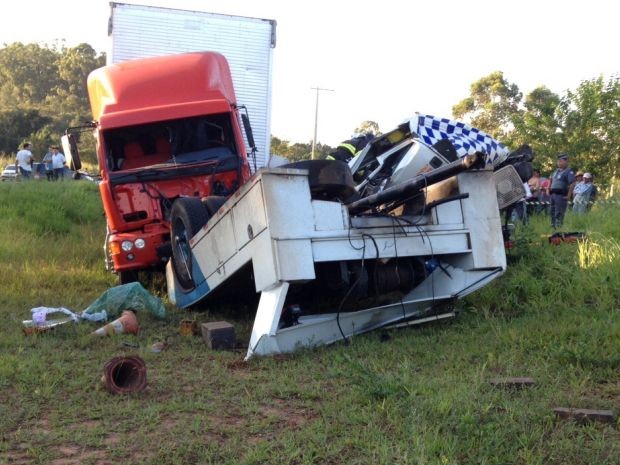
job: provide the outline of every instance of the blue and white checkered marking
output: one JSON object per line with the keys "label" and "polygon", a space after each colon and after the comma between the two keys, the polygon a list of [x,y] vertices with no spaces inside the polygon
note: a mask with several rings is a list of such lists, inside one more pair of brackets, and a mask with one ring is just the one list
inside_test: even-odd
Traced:
{"label": "blue and white checkered marking", "polygon": [[430,115],[418,115],[417,128],[415,131],[426,144],[432,145],[442,139],[449,139],[454,146],[459,157],[478,152],[486,153],[486,163],[495,166],[504,161],[510,152],[505,146],[481,130],[472,127],[464,123],[444,118],[440,118]]}

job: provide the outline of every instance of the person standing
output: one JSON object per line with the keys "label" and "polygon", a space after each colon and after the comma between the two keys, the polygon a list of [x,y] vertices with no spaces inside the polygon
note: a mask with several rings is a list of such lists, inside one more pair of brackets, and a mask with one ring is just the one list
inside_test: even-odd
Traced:
{"label": "person standing", "polygon": [[551,224],[554,229],[562,226],[565,214],[568,204],[568,195],[571,184],[575,182],[575,176],[572,170],[568,165],[568,154],[562,153],[557,156],[557,168],[551,176],[550,197],[550,206]]}
{"label": "person standing", "polygon": [[43,165],[44,164],[46,172],[46,176],[48,181],[52,181],[54,177],[53,164],[53,158],[52,160],[53,154],[51,146],[49,150],[46,154],[42,160]]}
{"label": "person standing", "polygon": [[52,162],[54,174],[54,180],[63,179],[65,170],[66,160],[63,154],[59,152],[59,146],[52,146]]}
{"label": "person standing", "polygon": [[593,180],[591,173],[587,172],[583,174],[583,181],[577,184],[574,189],[574,195],[573,212],[578,214],[585,213],[590,202],[594,200],[595,194],[595,188],[592,182]]}
{"label": "person standing", "polygon": [[16,155],[16,167],[19,172],[24,180],[28,180],[30,178],[32,171],[32,165],[34,161],[33,155],[31,151],[31,143],[24,143],[22,146],[22,150],[18,151]]}
{"label": "person standing", "polygon": [[583,182],[583,172],[578,170],[575,175],[575,182],[572,183],[569,188],[568,197],[569,202],[573,202],[575,197],[575,195],[574,190],[576,185]]}

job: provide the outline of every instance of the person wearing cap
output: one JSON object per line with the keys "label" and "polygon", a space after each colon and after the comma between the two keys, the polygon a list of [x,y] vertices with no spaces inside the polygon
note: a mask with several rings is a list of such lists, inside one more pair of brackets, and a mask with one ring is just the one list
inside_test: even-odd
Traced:
{"label": "person wearing cap", "polygon": [[574,192],[575,186],[583,181],[583,172],[579,170],[578,170],[575,175],[575,182],[572,183],[569,188],[568,199],[570,202],[574,201],[574,197],[575,193]]}
{"label": "person wearing cap", "polygon": [[550,211],[552,228],[556,229],[562,226],[568,203],[568,195],[571,184],[575,182],[575,176],[572,170],[568,165],[568,154],[562,153],[557,156],[557,168],[553,173],[551,177],[550,196]]}
{"label": "person wearing cap", "polygon": [[596,188],[592,182],[593,180],[591,173],[587,172],[583,174],[583,181],[577,184],[574,189],[574,195],[573,212],[579,214],[585,213],[590,202],[594,199],[596,192]]}
{"label": "person wearing cap", "polygon": [[58,146],[52,146],[52,163],[54,174],[54,180],[63,179],[64,177],[64,173],[65,169],[66,161],[64,154],[60,153]]}

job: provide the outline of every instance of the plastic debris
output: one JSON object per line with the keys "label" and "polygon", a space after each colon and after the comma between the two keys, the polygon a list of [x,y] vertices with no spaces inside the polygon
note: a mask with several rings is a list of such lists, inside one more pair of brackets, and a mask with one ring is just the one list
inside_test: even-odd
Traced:
{"label": "plastic debris", "polygon": [[[22,320],[24,334],[31,334],[43,332],[60,325],[72,322],[76,323],[79,322],[79,318],[77,314],[63,307],[58,308],[42,307],[31,308],[32,320]],[[68,316],[65,318],[57,318],[49,319],[48,315],[63,314]]]}
{"label": "plastic debris", "polygon": [[96,314],[105,310],[108,317],[117,317],[123,310],[130,309],[136,312],[147,312],[157,318],[163,318],[167,315],[162,300],[152,295],[138,282],[134,282],[114,287],[107,290],[81,313],[84,319],[86,314]]}
{"label": "plastic debris", "polygon": [[110,336],[114,334],[124,333],[135,334],[139,333],[139,324],[134,312],[130,310],[124,310],[120,317],[113,321],[103,326],[90,334],[101,336]]}

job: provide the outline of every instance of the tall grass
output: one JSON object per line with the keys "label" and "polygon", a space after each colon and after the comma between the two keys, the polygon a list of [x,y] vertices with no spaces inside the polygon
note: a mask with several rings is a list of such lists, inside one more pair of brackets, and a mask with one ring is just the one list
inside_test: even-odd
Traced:
{"label": "tall grass", "polygon": [[[141,334],[95,339],[88,334],[97,326],[86,323],[60,327],[54,332],[27,337],[21,333],[21,320],[29,317],[29,308],[41,305],[82,309],[115,282],[104,270],[101,247],[105,228],[96,185],[85,182],[46,183],[0,183],[0,392],[0,463],[138,463],[161,464],[187,463],[276,464],[620,464],[619,424],[585,424],[556,420],[551,409],[556,406],[620,410],[620,302],[618,246],[620,239],[620,209],[611,203],[580,217],[568,215],[564,231],[585,231],[586,239],[576,244],[549,245],[547,238],[551,232],[548,217],[537,217],[517,230],[518,247],[511,252],[508,273],[459,304],[462,311],[454,321],[422,327],[371,333],[353,338],[348,346],[340,344],[285,356],[241,361],[244,351],[209,352],[200,338],[183,337],[177,332],[180,319],[189,317],[204,321],[216,317],[211,311],[187,314],[171,307],[164,322],[140,315]],[[103,364],[113,356],[138,353],[147,363],[149,388],[140,394],[117,398],[100,389]],[[534,376],[536,386],[509,392],[489,385],[490,377]],[[152,343],[167,340],[170,348],[160,354],[149,351]],[[248,321],[238,320],[236,328],[248,327]]]}

